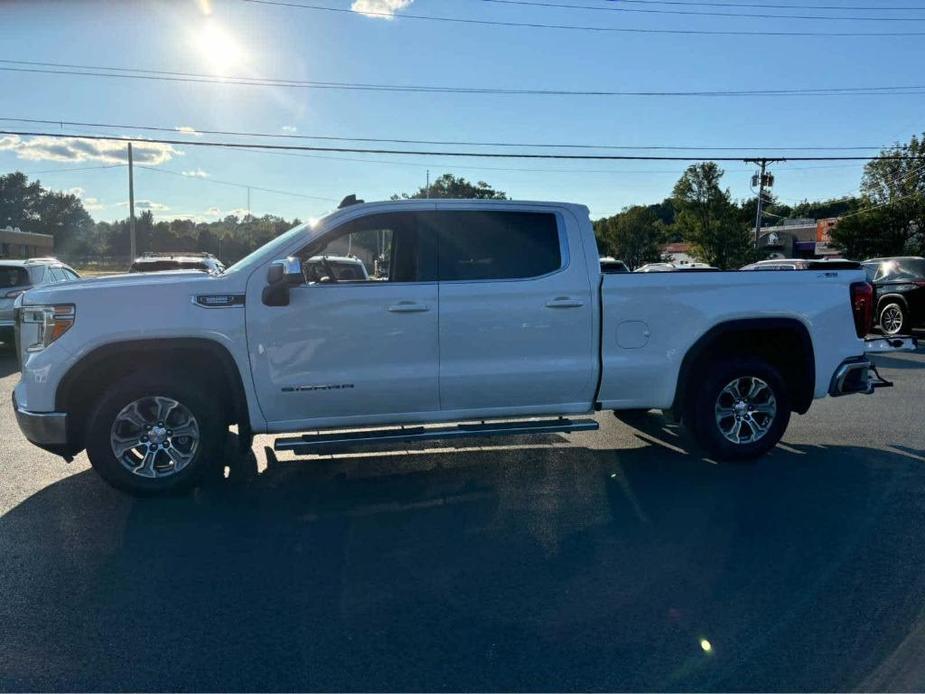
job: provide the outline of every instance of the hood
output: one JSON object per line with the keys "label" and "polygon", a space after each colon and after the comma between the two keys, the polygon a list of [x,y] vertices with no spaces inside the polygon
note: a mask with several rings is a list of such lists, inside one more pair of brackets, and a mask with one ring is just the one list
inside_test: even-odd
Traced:
{"label": "hood", "polygon": [[24,304],[68,303],[79,302],[83,297],[112,292],[114,297],[130,295],[134,297],[143,296],[147,299],[156,296],[181,293],[195,294],[206,293],[227,293],[243,291],[243,282],[231,276],[214,275],[194,270],[178,270],[148,273],[134,273],[86,278],[58,284],[42,286],[24,293]]}

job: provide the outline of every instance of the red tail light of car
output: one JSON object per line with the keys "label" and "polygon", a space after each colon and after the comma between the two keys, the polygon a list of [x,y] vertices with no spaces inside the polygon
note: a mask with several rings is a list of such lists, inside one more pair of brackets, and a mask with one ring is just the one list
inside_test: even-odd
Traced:
{"label": "red tail light of car", "polygon": [[867,282],[855,282],[850,285],[851,304],[857,336],[863,338],[873,329],[873,301],[874,297],[873,286]]}

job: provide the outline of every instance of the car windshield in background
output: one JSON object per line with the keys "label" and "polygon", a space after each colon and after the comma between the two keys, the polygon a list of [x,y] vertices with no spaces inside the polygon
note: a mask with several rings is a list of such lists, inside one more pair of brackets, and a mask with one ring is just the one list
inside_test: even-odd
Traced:
{"label": "car windshield in background", "polygon": [[353,280],[365,280],[366,278],[360,265],[352,263],[342,263],[334,262],[331,265],[337,279],[346,281]]}
{"label": "car windshield in background", "polygon": [[6,267],[0,266],[0,289],[13,288],[30,284],[28,274],[24,268],[8,266]]}
{"label": "car windshield in background", "polygon": [[201,262],[193,261],[187,262],[166,260],[164,261],[157,261],[140,263],[136,263],[131,266],[130,272],[152,272],[186,269],[208,272],[209,268]]}

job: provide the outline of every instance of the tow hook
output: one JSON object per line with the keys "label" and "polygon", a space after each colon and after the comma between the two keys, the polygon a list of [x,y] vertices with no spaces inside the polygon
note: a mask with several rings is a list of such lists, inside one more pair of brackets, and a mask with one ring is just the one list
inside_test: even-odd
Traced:
{"label": "tow hook", "polygon": [[892,387],[894,386],[893,382],[887,380],[880,375],[875,364],[870,364],[869,371],[873,372],[874,376],[876,377],[876,381],[871,381],[871,386],[874,388],[879,388]]}

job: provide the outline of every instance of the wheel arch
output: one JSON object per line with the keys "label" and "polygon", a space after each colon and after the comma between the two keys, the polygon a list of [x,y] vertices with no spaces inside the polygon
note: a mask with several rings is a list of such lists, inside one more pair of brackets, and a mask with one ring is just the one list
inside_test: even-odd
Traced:
{"label": "wheel arch", "polygon": [[887,293],[877,299],[877,319],[879,322],[879,316],[885,304],[889,302],[895,302],[900,304],[906,310],[908,310],[908,302],[906,298],[902,293]]}
{"label": "wheel arch", "polygon": [[86,425],[92,406],[112,381],[137,371],[141,366],[173,368],[205,380],[206,386],[217,388],[217,397],[221,398],[228,423],[237,425],[242,443],[249,445],[252,437],[248,404],[241,373],[232,355],[225,346],[214,340],[206,338],[154,338],[139,340],[121,341],[101,346],[89,352],[71,367],[59,383],[55,396],[56,410],[68,413],[68,438],[70,448],[78,451],[83,448]]}
{"label": "wheel arch", "polygon": [[715,325],[706,332],[689,348],[682,361],[679,371],[672,412],[676,418],[683,419],[685,406],[696,378],[703,371],[700,367],[713,358],[729,356],[754,356],[763,358],[779,369],[790,390],[792,410],[800,414],[807,412],[814,397],[816,375],[814,346],[807,327],[796,318],[756,318],[730,320]]}

